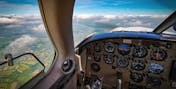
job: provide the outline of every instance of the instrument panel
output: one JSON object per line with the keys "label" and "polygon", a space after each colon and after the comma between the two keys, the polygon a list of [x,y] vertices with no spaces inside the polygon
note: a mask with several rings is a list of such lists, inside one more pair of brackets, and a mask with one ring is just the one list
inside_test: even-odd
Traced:
{"label": "instrument panel", "polygon": [[[174,69],[176,57],[175,53],[176,51],[176,46],[174,42],[157,40],[142,39],[122,38],[118,38],[114,39],[104,39],[91,42],[87,44],[83,47],[83,49],[80,54],[84,72],[85,74],[85,78],[84,85],[88,84],[91,85],[97,79],[101,80],[102,88],[103,89],[120,89],[116,87],[121,85],[121,89],[175,89],[176,87],[176,82],[174,73],[176,73],[173,69]],[[81,80],[78,80],[80,84],[81,84]]]}

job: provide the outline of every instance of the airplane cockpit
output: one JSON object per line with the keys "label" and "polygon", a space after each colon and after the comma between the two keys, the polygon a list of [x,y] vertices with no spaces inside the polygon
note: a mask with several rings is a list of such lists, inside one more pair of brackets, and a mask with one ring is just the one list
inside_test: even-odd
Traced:
{"label": "airplane cockpit", "polygon": [[[17,0],[3,0],[0,7],[0,89],[78,89],[176,89],[176,11],[176,2],[171,0],[166,1],[166,0],[118,0],[39,0],[23,1],[21,2]],[[39,16],[35,15],[31,15],[31,13],[38,14],[39,12]],[[20,5],[25,7],[21,9]],[[38,11],[34,10],[38,7]],[[12,13],[16,15],[11,15]]]}
{"label": "airplane cockpit", "polygon": [[158,88],[165,89],[170,89],[174,86],[175,72],[174,74],[175,66],[175,50],[174,46],[175,42],[170,40],[169,42],[167,37],[157,34],[150,33],[132,32],[114,32],[110,33],[107,33],[96,35],[90,37],[78,46],[79,47],[77,51],[81,58],[82,65],[84,70],[83,75],[80,75],[80,79],[78,84],[83,85],[90,85],[95,89],[99,89],[100,86],[103,89],[154,89]]}
{"label": "airplane cockpit", "polygon": [[157,34],[158,30],[157,29],[153,31],[157,33],[145,32],[125,32],[127,31],[119,32],[115,32],[117,31],[101,34],[97,34],[90,36],[85,40],[77,46],[77,52],[81,57],[81,62],[82,66],[83,74],[79,76],[80,80],[77,83],[84,87],[87,85],[91,85],[91,89],[158,89],[156,88],[163,89],[174,89],[175,74],[174,70],[175,70],[175,46],[174,36],[172,37],[167,35],[161,34]]}

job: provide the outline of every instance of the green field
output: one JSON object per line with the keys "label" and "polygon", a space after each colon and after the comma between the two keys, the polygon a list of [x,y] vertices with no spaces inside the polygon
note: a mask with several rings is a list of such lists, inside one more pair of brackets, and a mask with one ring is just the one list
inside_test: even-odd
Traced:
{"label": "green field", "polygon": [[[29,52],[33,53],[44,63],[46,67],[45,72],[46,72],[52,63],[54,56],[54,52],[55,52],[51,43],[48,37],[47,36],[46,32],[38,33],[32,31],[31,29],[29,33],[29,30],[22,32],[21,33],[22,29],[15,29],[15,33],[7,29],[0,28],[0,60],[1,62],[5,60],[3,56],[7,53],[12,53],[12,54],[14,57],[19,55],[23,53]],[[40,72],[44,69],[43,68],[36,60],[36,59],[31,56],[24,56],[20,58],[19,58],[14,61],[14,66],[9,66],[6,64],[0,66],[0,89],[18,89],[18,88],[26,83]]]}

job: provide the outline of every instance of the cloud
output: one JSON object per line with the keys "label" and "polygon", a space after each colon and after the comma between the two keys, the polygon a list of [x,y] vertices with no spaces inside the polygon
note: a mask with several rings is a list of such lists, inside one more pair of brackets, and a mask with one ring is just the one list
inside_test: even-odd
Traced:
{"label": "cloud", "polygon": [[129,22],[130,25],[135,26],[143,25],[143,22],[139,20],[135,20],[137,21],[133,21]]}
{"label": "cloud", "polygon": [[1,28],[10,28],[11,29],[21,27],[28,27],[39,26],[37,25],[42,24],[42,20],[41,16],[37,15],[23,16],[9,15],[0,15],[0,24]]}
{"label": "cloud", "polygon": [[86,36],[90,34],[95,32],[95,28],[81,24],[75,23],[73,23],[73,30],[74,28],[73,32],[74,36],[74,40],[75,46],[79,43],[86,38]]}
{"label": "cloud", "polygon": [[34,40],[35,42],[35,38],[32,37],[28,35],[23,35],[19,38],[18,38],[9,45],[11,47],[15,47],[20,48],[26,46],[27,44],[31,44]]}
{"label": "cloud", "polygon": [[37,32],[44,32],[45,30],[45,28],[43,24],[40,24],[40,25],[33,27],[33,30]]}
{"label": "cloud", "polygon": [[88,18],[86,19],[90,18],[101,17],[108,18],[106,19],[111,18],[112,19],[113,18],[117,18],[121,19],[128,18],[143,17],[147,17],[158,18],[163,18],[164,16],[164,18],[168,16],[166,15],[144,15],[146,14],[133,15],[127,14],[129,15],[125,14],[127,15],[106,15],[108,14],[104,15],[90,14],[81,14],[77,15],[74,15],[74,18]]}
{"label": "cloud", "polygon": [[22,21],[27,20],[32,20],[33,21],[37,20],[41,20],[41,16],[36,14],[30,15],[25,15],[27,16],[21,15],[16,15],[13,14],[9,15],[0,15],[0,18],[12,19],[10,20],[14,19]]}
{"label": "cloud", "polygon": [[0,24],[6,24],[17,23],[19,21],[17,19],[13,18],[1,17],[0,18]]}
{"label": "cloud", "polygon": [[[140,31],[142,30],[147,31],[151,31],[161,23],[167,16],[161,15],[153,15],[155,16],[147,15],[125,15],[127,16],[121,15],[122,16],[114,15],[77,15],[73,17],[73,29],[74,39],[76,44],[83,40],[86,36],[90,34],[95,32],[98,33],[108,32],[112,30],[120,30],[125,29],[133,31]],[[14,30],[18,31],[18,34],[22,35],[26,34],[30,34],[31,36],[40,37],[38,36],[43,37],[43,34],[39,34],[39,33],[44,32],[45,29],[42,22],[41,16],[37,15],[24,16],[8,15],[0,15],[0,21],[1,19],[0,26],[5,30],[9,30],[9,31],[9,33],[13,31],[10,31],[10,30]]]}
{"label": "cloud", "polygon": [[174,27],[170,27],[169,29],[162,33],[167,34],[169,34],[176,35],[176,31],[172,28]]}
{"label": "cloud", "polygon": [[28,35],[22,35],[22,36],[18,38],[9,44],[6,49],[7,49],[8,52],[13,53],[14,53],[22,49],[24,49],[25,46],[26,48],[26,46],[31,44],[37,39]]}
{"label": "cloud", "polygon": [[171,32],[167,31],[162,33],[167,34],[169,34],[176,35],[176,33],[175,32]]}
{"label": "cloud", "polygon": [[142,27],[116,27],[118,28],[114,28],[111,32],[122,31],[131,31],[144,32],[150,32],[154,30],[152,28]]}
{"label": "cloud", "polygon": [[78,15],[74,16],[74,18],[81,19],[88,19],[94,17],[94,15],[80,14],[82,15]]}
{"label": "cloud", "polygon": [[[76,15],[78,16],[74,16],[74,20],[78,22],[79,23],[90,26],[97,26],[97,24],[101,25],[99,24],[105,25],[103,24],[109,25],[113,27],[129,27],[134,26],[145,27],[154,28],[158,26],[167,16],[163,15],[124,15],[126,16],[122,15],[121,16],[115,15],[106,15],[102,16],[94,15]],[[108,30],[110,30],[109,28]]]}
{"label": "cloud", "polygon": [[92,33],[101,33],[113,31],[137,31],[152,32],[162,21],[166,19],[167,16],[163,15],[124,15],[126,16],[122,15],[121,16],[117,15],[92,15],[86,14],[88,15],[81,14],[83,15],[75,15],[73,19],[73,27],[75,44],[77,44],[81,41],[88,35]]}

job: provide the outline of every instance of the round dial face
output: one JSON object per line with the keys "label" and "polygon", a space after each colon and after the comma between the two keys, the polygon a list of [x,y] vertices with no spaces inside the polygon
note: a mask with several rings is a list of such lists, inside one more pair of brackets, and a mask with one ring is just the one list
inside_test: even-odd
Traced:
{"label": "round dial face", "polygon": [[140,71],[145,69],[145,63],[143,61],[139,60],[137,61],[135,61],[131,63],[131,69],[135,70]]}
{"label": "round dial face", "polygon": [[101,55],[99,55],[95,54],[94,57],[94,61],[99,62],[101,61]]}
{"label": "round dial face", "polygon": [[147,87],[151,87],[151,88],[155,87],[156,88],[160,87],[161,83],[161,78],[160,78],[153,76],[149,76],[147,82]]}
{"label": "round dial face", "polygon": [[99,72],[100,70],[100,66],[96,63],[92,63],[91,65],[91,69],[95,72]]}
{"label": "round dial face", "polygon": [[109,53],[113,53],[115,49],[115,45],[111,42],[106,42],[108,43],[105,43],[104,47],[105,51]]}
{"label": "round dial face", "polygon": [[151,73],[155,74],[159,74],[163,72],[164,71],[164,67],[162,65],[154,63],[151,63],[148,68],[148,71]]}
{"label": "round dial face", "polygon": [[162,61],[167,57],[166,51],[164,49],[158,48],[154,48],[156,49],[152,49],[151,54],[151,60]]}
{"label": "round dial face", "polygon": [[104,58],[103,58],[106,64],[113,64],[114,60],[114,57],[116,56],[106,54],[105,56],[104,54]]}
{"label": "round dial face", "polygon": [[122,55],[126,55],[130,53],[130,46],[128,45],[122,44],[118,46],[118,52]]}
{"label": "round dial face", "polygon": [[133,81],[138,83],[143,81],[143,74],[139,73],[135,72],[137,73],[133,72],[130,74],[130,79],[133,80]]}
{"label": "round dial face", "polygon": [[101,50],[100,44],[99,46],[96,42],[96,45],[94,47],[94,51],[96,52],[100,52]]}
{"label": "round dial face", "polygon": [[147,48],[143,46],[138,46],[134,48],[133,53],[134,58],[135,57],[142,58],[146,56],[148,52],[147,53]]}
{"label": "round dial face", "polygon": [[117,65],[120,67],[127,67],[129,63],[128,58],[123,56],[120,56],[117,61]]}

